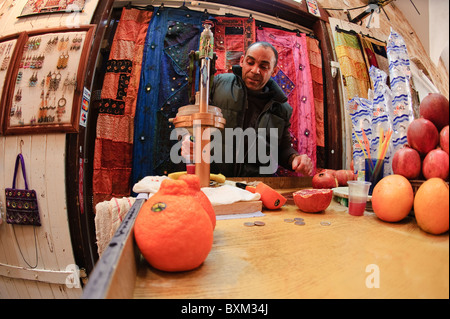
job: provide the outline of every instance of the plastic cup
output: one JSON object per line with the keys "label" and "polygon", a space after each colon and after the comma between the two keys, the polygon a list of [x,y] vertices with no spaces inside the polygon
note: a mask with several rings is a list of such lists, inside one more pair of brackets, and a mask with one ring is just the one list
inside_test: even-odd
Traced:
{"label": "plastic cup", "polygon": [[362,181],[348,181],[349,195],[349,204],[348,206],[349,210],[349,214],[355,216],[362,216],[365,210],[367,201],[369,188],[371,184],[370,182]]}
{"label": "plastic cup", "polygon": [[[365,162],[365,181],[370,182],[371,184],[369,190],[369,195],[372,195],[373,189],[378,182],[384,177],[384,161],[385,160],[381,159],[378,161],[381,161],[378,169],[377,170],[376,174],[374,174],[374,169],[378,160],[376,159],[367,159],[366,157]],[[370,161],[372,162],[371,166],[370,164],[369,160]]]}

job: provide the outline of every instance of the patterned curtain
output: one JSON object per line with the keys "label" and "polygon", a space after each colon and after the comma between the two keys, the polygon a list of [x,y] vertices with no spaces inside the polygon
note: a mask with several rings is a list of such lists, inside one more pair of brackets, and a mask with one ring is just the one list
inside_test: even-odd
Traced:
{"label": "patterned curtain", "polygon": [[123,8],[113,41],[102,88],[97,125],[94,158],[93,184],[94,206],[99,202],[116,197],[128,196],[130,192],[130,178],[132,167],[132,154],[135,110],[141,70],[143,48],[148,26],[152,16],[152,12],[141,10]]}
{"label": "patterned curtain", "polygon": [[216,75],[218,74],[230,72],[233,65],[238,65],[240,61],[240,57],[244,54],[250,44],[254,43],[256,38],[255,27],[255,20],[247,18],[227,17],[215,17],[214,35],[215,39],[214,38],[215,45],[214,50],[217,56],[216,67],[217,70]]}
{"label": "patterned curtain", "polygon": [[[370,69],[371,65],[383,71],[387,74],[389,74],[389,63],[387,55],[386,47],[386,43],[380,41],[366,36],[361,34],[358,34],[359,39],[363,49],[363,52],[367,67]],[[372,83],[373,88],[374,83]]]}
{"label": "patterned curtain", "polygon": [[[293,109],[293,113],[291,119],[291,131],[294,148],[301,154],[307,154],[313,162],[315,171],[316,165],[316,121],[312,80],[310,63],[306,35],[269,28],[257,29],[257,40],[271,43],[277,50],[279,54],[279,71],[274,79],[282,89],[287,97],[289,103]],[[285,175],[296,176],[299,175],[286,170],[279,167],[278,175],[287,176]]]}
{"label": "patterned curtain", "polygon": [[199,47],[199,40],[202,29],[202,22],[208,18],[204,13],[178,8],[160,8],[155,11],[153,18],[150,23],[144,48],[143,64],[137,104],[136,109],[132,179],[133,185],[145,176],[162,175],[179,170],[185,170],[185,166],[181,164],[174,164],[170,159],[170,149],[176,141],[170,141],[170,134],[174,126],[168,120],[175,117],[179,107],[190,104],[188,97],[188,78],[189,54],[191,50],[197,51]]}
{"label": "patterned curtain", "polygon": [[347,101],[350,100],[356,96],[367,99],[368,95],[368,89],[371,87],[368,72],[358,39],[357,34],[350,34],[346,32],[336,31],[335,34],[335,48],[340,66],[340,70],[343,77],[344,85],[346,89],[346,97]]}

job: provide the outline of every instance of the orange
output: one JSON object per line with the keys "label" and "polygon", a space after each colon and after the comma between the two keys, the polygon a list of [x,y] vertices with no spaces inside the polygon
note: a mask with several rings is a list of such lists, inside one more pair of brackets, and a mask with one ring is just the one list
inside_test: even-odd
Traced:
{"label": "orange", "polygon": [[213,228],[214,229],[215,229],[216,223],[216,217],[214,209],[210,201],[206,195],[201,191],[200,184],[198,176],[191,174],[187,174],[179,177],[179,180],[181,180],[185,181],[193,192],[194,197],[196,197],[209,216],[210,217]]}
{"label": "orange", "polygon": [[213,231],[210,218],[203,207],[195,197],[185,181],[166,179],[161,184],[159,191],[147,200],[141,208],[135,222],[134,231],[136,242],[142,254],[151,266],[157,269],[170,272],[191,270],[201,265],[208,255],[212,247],[213,239]]}
{"label": "orange", "polygon": [[449,185],[440,178],[432,178],[425,181],[419,188],[416,193],[414,201],[414,211],[416,220],[419,227],[426,232],[437,235],[448,231],[449,227]]}
{"label": "orange", "polygon": [[380,180],[374,187],[371,200],[373,210],[377,217],[382,220],[388,222],[397,222],[405,218],[409,213],[413,207],[414,195],[413,189],[409,181],[403,176],[395,174],[393,175],[389,175]]}

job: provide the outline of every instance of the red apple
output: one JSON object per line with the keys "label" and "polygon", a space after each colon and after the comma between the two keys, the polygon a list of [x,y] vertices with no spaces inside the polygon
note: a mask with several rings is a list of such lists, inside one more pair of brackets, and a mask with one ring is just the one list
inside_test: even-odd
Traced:
{"label": "red apple", "polygon": [[440,146],[448,155],[449,153],[449,125],[447,125],[441,130],[440,135]]}
{"label": "red apple", "polygon": [[434,124],[439,131],[444,127],[449,124],[449,102],[447,98],[441,94],[437,93],[430,93],[421,101],[419,109],[420,116],[429,120]]}
{"label": "red apple", "polygon": [[430,121],[424,118],[414,119],[408,126],[407,131],[407,141],[410,146],[418,151],[421,155],[425,155],[432,150],[435,149],[439,142],[439,133],[435,125]]}
{"label": "red apple", "polygon": [[434,149],[427,154],[423,161],[423,165],[422,170],[424,176],[427,180],[434,177],[438,177],[445,180],[449,174],[449,154],[444,151],[440,149]]}
{"label": "red apple", "polygon": [[393,157],[392,161],[392,165],[393,173],[401,175],[409,179],[417,179],[421,172],[421,159],[419,153],[415,149],[411,148],[406,144],[404,147],[396,151]]}
{"label": "red apple", "polygon": [[330,188],[334,188],[339,186],[338,183],[337,179],[331,173],[325,172],[320,172],[313,176],[312,183],[313,188],[319,189]]}
{"label": "red apple", "polygon": [[336,170],[335,176],[338,182],[339,186],[348,186],[347,181],[356,179],[355,178],[355,176],[352,170],[338,170],[337,172]]}

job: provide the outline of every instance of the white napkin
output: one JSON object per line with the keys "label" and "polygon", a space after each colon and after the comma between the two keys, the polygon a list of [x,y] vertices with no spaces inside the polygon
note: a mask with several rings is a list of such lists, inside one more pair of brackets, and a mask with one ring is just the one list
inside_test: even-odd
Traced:
{"label": "white napkin", "polygon": [[240,201],[252,201],[260,199],[260,193],[253,193],[235,186],[228,185],[224,185],[219,187],[205,187],[201,189],[206,195],[211,202],[213,206],[216,205],[220,205],[231,204]]}
{"label": "white napkin", "polygon": [[133,186],[133,192],[138,193],[155,193],[158,191],[162,181],[169,178],[170,177],[164,176],[146,176],[141,180]]}

